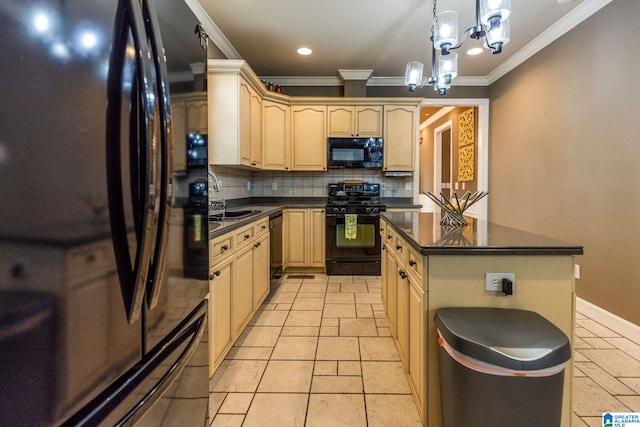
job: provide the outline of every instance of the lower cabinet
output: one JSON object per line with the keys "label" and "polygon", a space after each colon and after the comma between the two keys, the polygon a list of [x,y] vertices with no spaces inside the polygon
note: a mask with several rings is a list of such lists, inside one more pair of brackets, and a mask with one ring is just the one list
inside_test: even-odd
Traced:
{"label": "lower cabinet", "polygon": [[209,273],[210,305],[209,320],[209,330],[210,376],[214,373],[235,341],[241,334],[256,311],[270,292],[269,267],[269,247],[268,218],[264,218],[218,237],[209,242],[210,268]]}
{"label": "lower cabinet", "polygon": [[297,209],[286,209],[283,213],[283,269],[303,267],[324,268],[326,264],[325,241],[325,208],[299,208]]}
{"label": "lower cabinet", "polygon": [[381,238],[384,243],[382,277],[382,285],[383,303],[387,316],[391,333],[393,337],[421,418],[426,419],[425,407],[426,389],[426,350],[427,294],[424,289],[422,268],[423,264],[422,257],[388,226],[383,219],[380,228]]}
{"label": "lower cabinet", "polygon": [[210,269],[209,280],[209,330],[210,376],[221,362],[233,343],[233,337],[231,313],[232,313],[231,306],[234,260],[228,257],[226,260]]}

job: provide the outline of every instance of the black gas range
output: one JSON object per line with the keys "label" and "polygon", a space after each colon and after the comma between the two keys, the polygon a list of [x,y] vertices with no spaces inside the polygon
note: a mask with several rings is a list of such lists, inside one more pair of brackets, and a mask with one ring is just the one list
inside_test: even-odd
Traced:
{"label": "black gas range", "polygon": [[366,183],[356,184],[338,183],[336,184],[329,184],[328,189],[328,199],[326,207],[327,214],[372,214],[376,215],[385,210],[385,205],[380,202],[380,185],[377,183]]}
{"label": "black gas range", "polygon": [[379,231],[380,222],[379,213],[385,211],[385,205],[380,202],[380,185],[376,183],[337,183],[328,185],[328,200],[326,206],[326,269],[328,275],[380,275],[381,269],[381,245]]}

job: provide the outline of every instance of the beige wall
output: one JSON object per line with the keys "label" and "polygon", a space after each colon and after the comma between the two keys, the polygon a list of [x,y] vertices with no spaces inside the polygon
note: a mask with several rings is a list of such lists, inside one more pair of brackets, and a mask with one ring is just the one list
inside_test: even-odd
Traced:
{"label": "beige wall", "polygon": [[640,251],[637,246],[640,235],[640,90],[637,82],[640,63],[638,44],[640,37],[640,0],[618,0],[611,3],[589,19],[495,83],[490,88],[490,129],[489,220],[584,245],[585,255],[575,259],[581,266],[581,279],[576,282],[577,295],[636,324],[640,324]]}

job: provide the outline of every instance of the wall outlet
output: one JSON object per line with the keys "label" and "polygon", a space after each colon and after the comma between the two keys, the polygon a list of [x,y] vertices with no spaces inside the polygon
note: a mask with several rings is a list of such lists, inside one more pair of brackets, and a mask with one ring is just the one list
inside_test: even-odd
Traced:
{"label": "wall outlet", "polygon": [[248,193],[249,192],[251,191],[251,181],[247,181],[246,185]]}
{"label": "wall outlet", "polygon": [[579,264],[575,264],[574,267],[574,278],[576,279],[580,279],[581,277],[581,268]]}
{"label": "wall outlet", "polygon": [[406,181],[404,187],[405,191],[411,191],[412,189],[412,182],[410,181]]}
{"label": "wall outlet", "polygon": [[515,273],[506,273],[485,273],[485,291],[502,292],[502,279],[508,279],[512,281],[513,287],[513,291],[515,291]]}
{"label": "wall outlet", "polygon": [[272,182],[272,191],[276,191],[277,190],[278,186],[277,182]]}

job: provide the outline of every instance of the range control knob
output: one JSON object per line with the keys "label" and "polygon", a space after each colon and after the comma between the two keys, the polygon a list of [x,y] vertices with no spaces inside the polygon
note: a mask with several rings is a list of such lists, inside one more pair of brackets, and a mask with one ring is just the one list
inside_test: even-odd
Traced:
{"label": "range control knob", "polygon": [[343,208],[340,208],[340,212],[342,213],[346,213],[346,209],[347,210],[345,207],[341,207]]}

